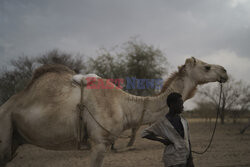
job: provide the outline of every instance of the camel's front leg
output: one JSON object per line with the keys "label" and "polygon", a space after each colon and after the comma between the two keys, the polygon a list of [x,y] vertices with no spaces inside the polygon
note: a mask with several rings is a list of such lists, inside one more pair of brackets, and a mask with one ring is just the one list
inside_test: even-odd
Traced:
{"label": "camel's front leg", "polygon": [[127,145],[127,147],[129,147],[133,146],[134,143],[136,138],[136,134],[138,130],[138,128],[132,128],[131,132],[131,136],[130,140]]}
{"label": "camel's front leg", "polygon": [[91,159],[91,163],[90,161],[91,167],[101,167],[103,162],[104,157],[107,147],[106,145],[102,143],[97,143],[99,144],[94,144],[92,148]]}

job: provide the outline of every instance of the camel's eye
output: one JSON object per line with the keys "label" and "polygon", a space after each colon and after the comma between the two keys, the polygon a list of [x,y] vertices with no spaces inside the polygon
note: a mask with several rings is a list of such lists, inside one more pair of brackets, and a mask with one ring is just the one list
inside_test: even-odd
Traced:
{"label": "camel's eye", "polygon": [[211,68],[211,66],[205,66],[206,71],[209,71]]}

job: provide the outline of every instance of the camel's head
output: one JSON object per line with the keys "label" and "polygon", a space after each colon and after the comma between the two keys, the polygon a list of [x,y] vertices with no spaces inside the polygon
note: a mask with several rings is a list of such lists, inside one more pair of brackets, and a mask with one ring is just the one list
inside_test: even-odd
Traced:
{"label": "camel's head", "polygon": [[179,68],[180,71],[183,70],[185,71],[185,74],[198,84],[202,84],[205,83],[218,81],[219,82],[225,82],[228,80],[228,76],[226,71],[224,67],[218,65],[210,64],[204,62],[193,57],[192,58],[186,59],[185,65]]}

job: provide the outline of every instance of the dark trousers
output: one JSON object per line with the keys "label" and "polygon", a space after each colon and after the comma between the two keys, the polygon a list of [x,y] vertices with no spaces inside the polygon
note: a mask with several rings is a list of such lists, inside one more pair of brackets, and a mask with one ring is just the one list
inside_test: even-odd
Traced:
{"label": "dark trousers", "polygon": [[169,166],[172,167],[186,167],[186,164],[178,164],[180,165]]}

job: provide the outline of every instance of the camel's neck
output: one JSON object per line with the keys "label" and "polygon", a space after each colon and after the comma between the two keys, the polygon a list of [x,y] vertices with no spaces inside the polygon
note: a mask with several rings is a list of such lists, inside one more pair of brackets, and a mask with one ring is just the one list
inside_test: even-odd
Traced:
{"label": "camel's neck", "polygon": [[143,119],[142,124],[146,124],[155,122],[157,120],[162,116],[163,116],[168,112],[168,108],[166,104],[166,100],[168,95],[173,92],[176,92],[181,93],[184,101],[188,99],[189,97],[190,92],[192,92],[197,85],[188,78],[184,77],[176,77],[168,86],[162,93],[156,96],[142,97],[136,97],[128,99],[127,100],[125,106],[124,104],[125,122],[125,126],[124,124],[125,129],[129,128],[134,127],[140,122],[140,119],[143,113],[143,110],[145,110],[143,117]]}
{"label": "camel's neck", "polygon": [[173,81],[172,83],[171,81],[170,87],[175,91],[173,92],[177,92],[181,94],[182,96],[183,101],[185,101],[192,97],[194,95],[197,85],[196,83],[189,78],[184,76],[185,77],[176,77]]}

